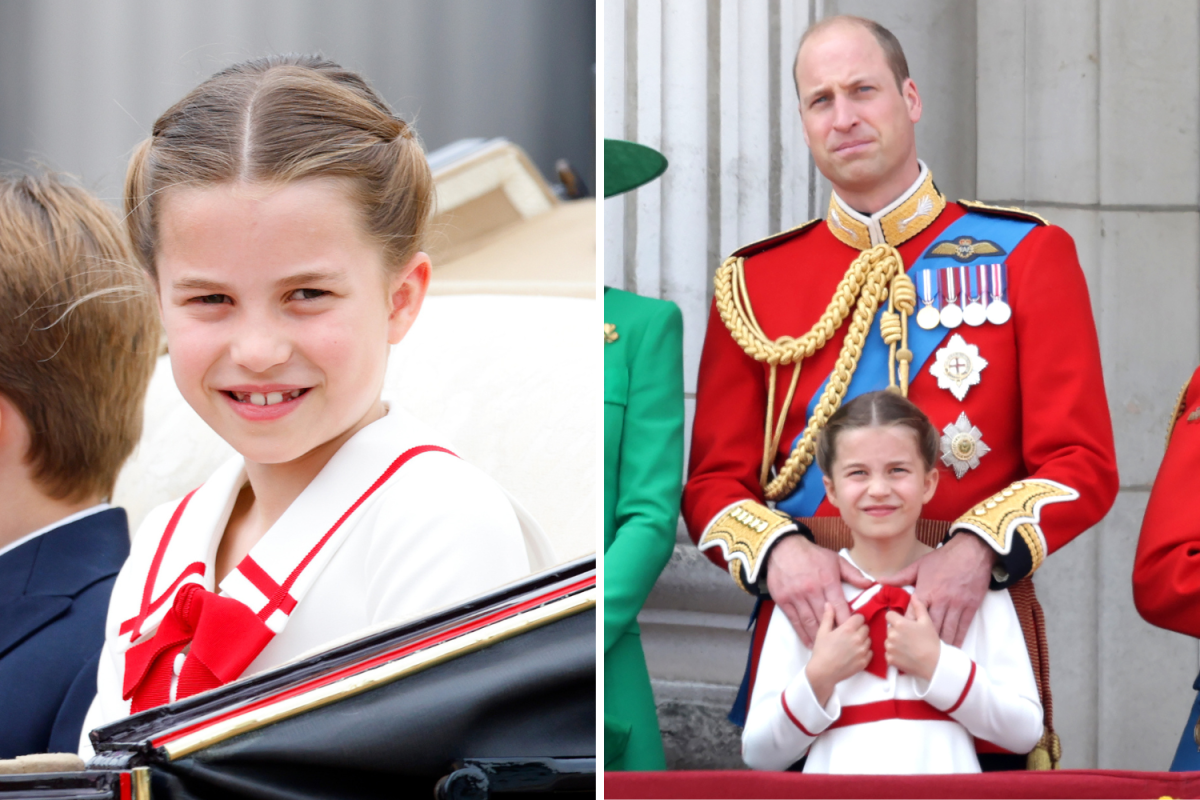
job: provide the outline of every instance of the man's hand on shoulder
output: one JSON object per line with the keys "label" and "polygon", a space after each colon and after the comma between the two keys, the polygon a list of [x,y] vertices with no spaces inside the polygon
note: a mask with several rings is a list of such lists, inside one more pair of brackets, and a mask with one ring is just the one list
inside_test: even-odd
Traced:
{"label": "man's hand on shoulder", "polygon": [[835,552],[821,547],[798,535],[782,538],[770,550],[767,566],[767,587],[772,599],[782,610],[806,647],[812,648],[823,617],[826,602],[832,606],[836,622],[839,626],[849,618],[851,613],[841,586],[843,580],[864,589],[871,583]]}
{"label": "man's hand on shoulder", "polygon": [[941,639],[949,644],[961,646],[967,630],[989,587],[992,569],[997,559],[995,552],[978,537],[967,532],[955,536],[944,546],[922,557],[902,571],[880,581],[895,586],[915,585],[915,594],[924,604]]}

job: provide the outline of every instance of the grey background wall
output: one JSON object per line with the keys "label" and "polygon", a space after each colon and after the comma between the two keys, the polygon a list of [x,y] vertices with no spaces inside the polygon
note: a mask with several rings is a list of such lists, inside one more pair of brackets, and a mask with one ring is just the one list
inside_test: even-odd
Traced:
{"label": "grey background wall", "polygon": [[[1195,0],[902,0],[605,0],[604,135],[632,139],[660,148],[672,163],[664,178],[625,197],[605,201],[605,282],[678,302],[684,313],[687,407],[690,412],[714,269],[724,255],[743,243],[824,214],[829,189],[811,167],[799,128],[790,70],[795,43],[811,21],[837,12],[877,18],[900,37],[925,104],[917,145],[946,195],[1029,208],[1063,227],[1075,237],[1099,327],[1107,391],[1115,429],[1122,490],[1105,521],[1050,558],[1034,580],[1048,619],[1056,725],[1064,745],[1064,766],[1162,770],[1168,766],[1192,700],[1198,657],[1196,640],[1156,629],[1141,620],[1132,604],[1130,573],[1139,525],[1162,451],[1167,417],[1180,386],[1200,360],[1200,8]],[[692,548],[681,529],[676,553],[642,614],[644,639],[670,759],[675,766],[739,766],[736,730],[723,719],[745,662],[747,598]]]}
{"label": "grey background wall", "polygon": [[5,0],[0,3],[0,168],[28,164],[30,158],[82,177],[86,185],[110,198],[118,199],[129,152],[161,112],[213,72],[239,60],[274,52],[319,52],[365,74],[400,115],[415,122],[428,150],[468,136],[505,136],[525,148],[542,171],[552,178],[555,159],[565,156],[593,188],[595,184],[595,1],[587,0],[509,0],[485,3],[466,0]]}

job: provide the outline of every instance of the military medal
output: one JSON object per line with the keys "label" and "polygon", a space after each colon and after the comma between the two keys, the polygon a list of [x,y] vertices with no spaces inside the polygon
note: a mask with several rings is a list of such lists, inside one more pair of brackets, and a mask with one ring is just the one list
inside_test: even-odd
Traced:
{"label": "military medal", "polygon": [[[988,317],[984,305],[987,296],[986,283],[987,265],[978,265],[974,267],[961,267],[962,279],[964,295],[969,295],[970,301],[966,306],[963,313],[963,319],[966,324],[977,327],[983,324]],[[975,291],[969,293],[971,272],[976,274]]]}
{"label": "military medal", "polygon": [[958,327],[962,322],[962,310],[958,304],[961,287],[956,286],[956,268],[950,267],[940,271],[940,280],[941,296],[945,304],[940,312],[940,321],[943,326],[952,329]]}
{"label": "military medal", "polygon": [[936,351],[935,363],[930,367],[930,374],[937,378],[939,388],[947,389],[961,402],[965,397],[970,387],[979,384],[981,380],[980,371],[988,365],[987,361],[980,356],[978,347],[967,343],[960,334],[954,333],[945,346]]}
{"label": "military medal", "polygon": [[1004,299],[1007,287],[1007,272],[1005,263],[990,264],[991,273],[990,288],[990,298],[986,309],[987,319],[994,324],[1001,325],[1008,321],[1011,317],[1011,308]]}
{"label": "military medal", "polygon": [[916,316],[917,323],[922,329],[931,330],[940,324],[940,315],[935,303],[937,296],[933,290],[934,270],[927,269],[922,272],[921,296],[922,306]]}
{"label": "military medal", "polygon": [[969,470],[979,466],[981,457],[991,451],[990,447],[982,441],[982,435],[978,428],[973,426],[963,411],[955,423],[945,426],[941,440],[942,462],[954,470],[957,479],[961,479]]}

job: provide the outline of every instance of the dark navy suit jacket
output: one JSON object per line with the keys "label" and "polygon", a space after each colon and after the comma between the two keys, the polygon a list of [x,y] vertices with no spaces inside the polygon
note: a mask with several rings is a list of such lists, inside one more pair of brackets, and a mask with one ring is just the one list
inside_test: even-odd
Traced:
{"label": "dark navy suit jacket", "polygon": [[0,759],[41,752],[76,752],[84,719],[96,690],[96,675],[109,598],[117,574],[129,552],[128,522],[124,509],[110,508],[54,529],[0,556]]}

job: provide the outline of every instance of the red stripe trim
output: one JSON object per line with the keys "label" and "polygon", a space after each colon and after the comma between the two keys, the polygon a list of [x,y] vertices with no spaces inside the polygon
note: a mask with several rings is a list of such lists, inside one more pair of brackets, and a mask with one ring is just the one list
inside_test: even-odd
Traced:
{"label": "red stripe trim", "polygon": [[815,738],[816,735],[808,730],[791,711],[786,701],[785,692],[781,692],[780,696],[783,709],[790,720],[800,731],[811,738]]}
{"label": "red stripe trim", "polygon": [[132,796],[132,792],[131,773],[127,771],[121,771],[119,774],[119,794],[120,800],[131,800]]}
{"label": "red stripe trim", "polygon": [[539,596],[514,606],[418,641],[407,644],[369,659],[261,699],[208,718],[201,722],[167,733],[152,741],[154,747],[158,747],[225,720],[322,687],[361,673],[402,657],[496,623],[565,596],[579,592],[596,585],[596,577],[592,575],[584,579]]}
{"label": "red stripe trim", "polygon": [[265,621],[276,609],[281,607],[291,588],[298,577],[331,537],[354,511],[380,487],[402,466],[412,458],[426,452],[442,452],[457,457],[451,450],[430,444],[412,448],[402,453],[348,510],[342,515],[322,538],[309,552],[278,589],[269,599],[267,604],[258,614],[259,618]]}
{"label": "red stripe trim", "polygon": [[843,707],[839,718],[830,726],[829,730],[841,727],[893,719],[955,721],[945,712],[940,711],[923,700],[898,700],[894,699]]}
{"label": "red stripe trim", "polygon": [[[261,566],[248,555],[246,555],[236,569],[268,599],[273,597],[280,587]],[[289,615],[298,603],[290,594],[286,594],[279,605],[280,610]]]}
{"label": "red stripe trim", "polygon": [[[159,598],[158,604],[152,605],[151,600],[153,589],[164,555],[175,530],[188,503],[199,487],[184,497],[174,511],[159,543],[150,568],[147,581],[144,587],[143,597],[139,614],[123,623],[120,628],[120,634],[126,632],[128,626],[132,623],[132,639],[136,639],[140,632],[140,626],[153,611],[154,607],[162,602],[165,596]],[[171,586],[173,590],[178,581]]]}
{"label": "red stripe trim", "polygon": [[[207,567],[201,562],[192,562],[173,582],[149,607],[144,616],[132,618],[121,624],[119,633],[123,634],[132,629],[136,623],[139,627],[149,616],[153,615],[174,592],[183,581],[192,575],[204,575]],[[140,633],[135,633],[130,641],[135,640]]]}
{"label": "red stripe trim", "polygon": [[974,738],[974,744],[977,753],[986,753],[1007,754],[1014,755],[1013,751],[1008,750],[988,741],[978,738]]}
{"label": "red stripe trim", "polygon": [[965,686],[958,699],[946,713],[951,714],[959,708],[965,700],[973,684],[976,673],[976,663],[972,660],[969,674]]}

